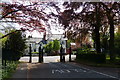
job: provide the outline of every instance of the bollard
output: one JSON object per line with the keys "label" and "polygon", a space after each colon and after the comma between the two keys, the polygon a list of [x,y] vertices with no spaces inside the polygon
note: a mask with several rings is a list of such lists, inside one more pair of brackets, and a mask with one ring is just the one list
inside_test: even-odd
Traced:
{"label": "bollard", "polygon": [[41,59],[41,46],[39,46],[39,61],[37,62],[41,63],[42,62]]}
{"label": "bollard", "polygon": [[62,63],[63,62],[65,62],[65,55],[63,55]]}
{"label": "bollard", "polygon": [[69,62],[71,62],[71,58],[72,50],[71,52],[71,47],[70,45],[69,52]]}
{"label": "bollard", "polygon": [[31,51],[32,53],[31,49],[31,45],[30,43],[29,50],[29,54],[30,56],[29,63],[33,62],[32,61],[32,55]]}
{"label": "bollard", "polygon": [[41,58],[41,62],[43,62],[43,50],[42,48]]}
{"label": "bollard", "polygon": [[62,59],[63,49],[61,44],[60,53],[60,62],[64,61]]}

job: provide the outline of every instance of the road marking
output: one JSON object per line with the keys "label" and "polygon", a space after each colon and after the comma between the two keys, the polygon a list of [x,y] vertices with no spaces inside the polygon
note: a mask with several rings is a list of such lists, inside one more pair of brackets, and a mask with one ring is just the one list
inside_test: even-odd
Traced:
{"label": "road marking", "polygon": [[69,73],[70,73],[70,70],[65,70]]}
{"label": "road marking", "polygon": [[81,67],[84,69],[89,70],[96,73],[106,76],[113,78],[119,79],[117,77],[113,76],[100,72],[96,71],[91,69],[91,70],[87,68],[85,68]]}
{"label": "road marking", "polygon": [[118,79],[117,77],[113,76],[100,72],[90,69],[78,66],[77,63],[74,63],[77,67],[85,69],[99,74],[106,76],[113,78]]}
{"label": "road marking", "polygon": [[78,69],[58,69],[60,70],[56,69],[58,70],[52,70],[52,74],[59,73],[67,73],[78,72],[76,73],[81,72],[88,72],[86,70]]}
{"label": "road marking", "polygon": [[52,70],[52,74],[54,74],[54,70]]}
{"label": "road marking", "polygon": [[106,76],[113,78],[119,79],[117,77],[113,76],[103,73],[92,70],[93,72]]}
{"label": "road marking", "polygon": [[79,72],[77,69],[74,69],[74,71]]}
{"label": "road marking", "polygon": [[57,73],[55,72],[60,73],[64,73],[64,71],[62,70],[52,70],[52,74]]}

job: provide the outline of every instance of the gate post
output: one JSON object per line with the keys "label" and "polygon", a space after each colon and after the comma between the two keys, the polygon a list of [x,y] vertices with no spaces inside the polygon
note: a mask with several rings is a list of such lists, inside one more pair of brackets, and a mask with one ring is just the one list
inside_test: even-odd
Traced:
{"label": "gate post", "polygon": [[71,53],[72,53],[71,49],[71,45],[70,44],[69,53],[69,62],[71,62]]}
{"label": "gate post", "polygon": [[29,63],[33,62],[32,61],[32,53],[30,52],[32,52],[31,48],[31,44],[30,43],[29,50],[29,54],[30,56]]}
{"label": "gate post", "polygon": [[41,63],[42,62],[41,59],[41,46],[39,46],[39,61],[37,62]]}
{"label": "gate post", "polygon": [[43,61],[43,50],[42,48],[41,60],[42,63]]}
{"label": "gate post", "polygon": [[60,62],[62,62],[62,58],[63,50],[62,45],[61,43],[60,54]]}

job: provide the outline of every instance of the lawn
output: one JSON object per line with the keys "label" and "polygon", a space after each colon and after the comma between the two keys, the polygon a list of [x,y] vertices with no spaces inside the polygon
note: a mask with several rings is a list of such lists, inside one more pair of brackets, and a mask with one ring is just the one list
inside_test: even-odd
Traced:
{"label": "lawn", "polygon": [[108,56],[106,56],[106,62],[104,63],[96,63],[85,60],[81,60],[77,59],[76,62],[82,64],[88,65],[88,66],[101,67],[107,67],[120,68],[120,57],[116,57],[116,60],[113,62],[110,61],[110,57]]}

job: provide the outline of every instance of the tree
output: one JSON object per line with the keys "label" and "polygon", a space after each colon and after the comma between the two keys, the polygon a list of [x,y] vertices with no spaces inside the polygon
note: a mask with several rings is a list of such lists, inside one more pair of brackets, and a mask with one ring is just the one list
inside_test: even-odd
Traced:
{"label": "tree", "polygon": [[120,33],[116,33],[115,36],[115,54],[119,55],[120,57]]}
{"label": "tree", "polygon": [[[104,15],[102,14],[102,10],[100,5],[99,3],[95,3],[89,2],[84,3],[70,2],[72,3],[65,2],[64,4],[66,8],[66,10],[64,10],[64,13],[63,11],[61,15],[60,13],[60,19],[59,19],[61,24],[64,25],[65,29],[67,28],[67,32],[68,31],[72,30],[74,33],[71,33],[76,37],[77,35],[77,39],[79,39],[83,37],[84,40],[86,35],[87,37],[87,33],[88,35],[90,30],[91,31],[93,32],[95,36],[95,40],[94,40],[96,44],[96,49],[97,53],[100,53],[101,52],[100,45],[100,33],[99,33],[101,25]],[[78,11],[76,10],[80,8],[81,6],[82,10],[80,12],[76,13],[75,11]],[[82,43],[81,40],[80,42]]]}
{"label": "tree", "polygon": [[[7,39],[7,37],[0,39],[0,44],[1,48],[5,47],[5,43]],[[0,33],[0,36],[3,36],[5,34]]]}
{"label": "tree", "polygon": [[[48,21],[49,16],[48,15],[45,11],[46,7],[47,5],[48,7],[47,3],[37,2],[30,2],[27,6],[25,3],[25,5],[20,3],[14,2],[12,4],[8,3],[1,3],[0,5],[2,6],[1,10],[2,8],[2,17],[0,18],[1,22],[6,22],[17,23],[23,26],[22,28],[26,28],[24,29],[31,31],[36,30],[40,32],[44,32],[45,28],[45,26],[49,26],[47,21]],[[43,22],[45,23],[47,24],[43,24]]]}
{"label": "tree", "polygon": [[[3,49],[3,59],[10,60],[19,60],[19,59],[23,54],[23,53],[26,48],[25,39],[23,39],[22,34],[20,31],[18,32],[16,32],[15,33],[8,36],[6,42],[5,43],[5,47]],[[11,32],[15,32],[14,31],[15,30],[11,31]]]}
{"label": "tree", "polygon": [[60,43],[56,38],[53,42],[53,49],[56,53],[57,55],[59,48],[60,50]]}
{"label": "tree", "polygon": [[51,40],[49,43],[44,46],[45,50],[48,54],[52,54],[51,53],[53,50],[53,42]]}
{"label": "tree", "polygon": [[112,2],[114,3],[110,2],[111,3],[107,2],[109,3],[102,3],[104,2],[100,3],[103,5],[105,12],[106,15],[108,20],[108,23],[110,27],[109,33],[110,35],[109,46],[110,60],[113,61],[115,60],[114,45],[114,32],[115,28],[114,28],[116,23],[119,24],[120,10],[120,3],[118,2]]}

